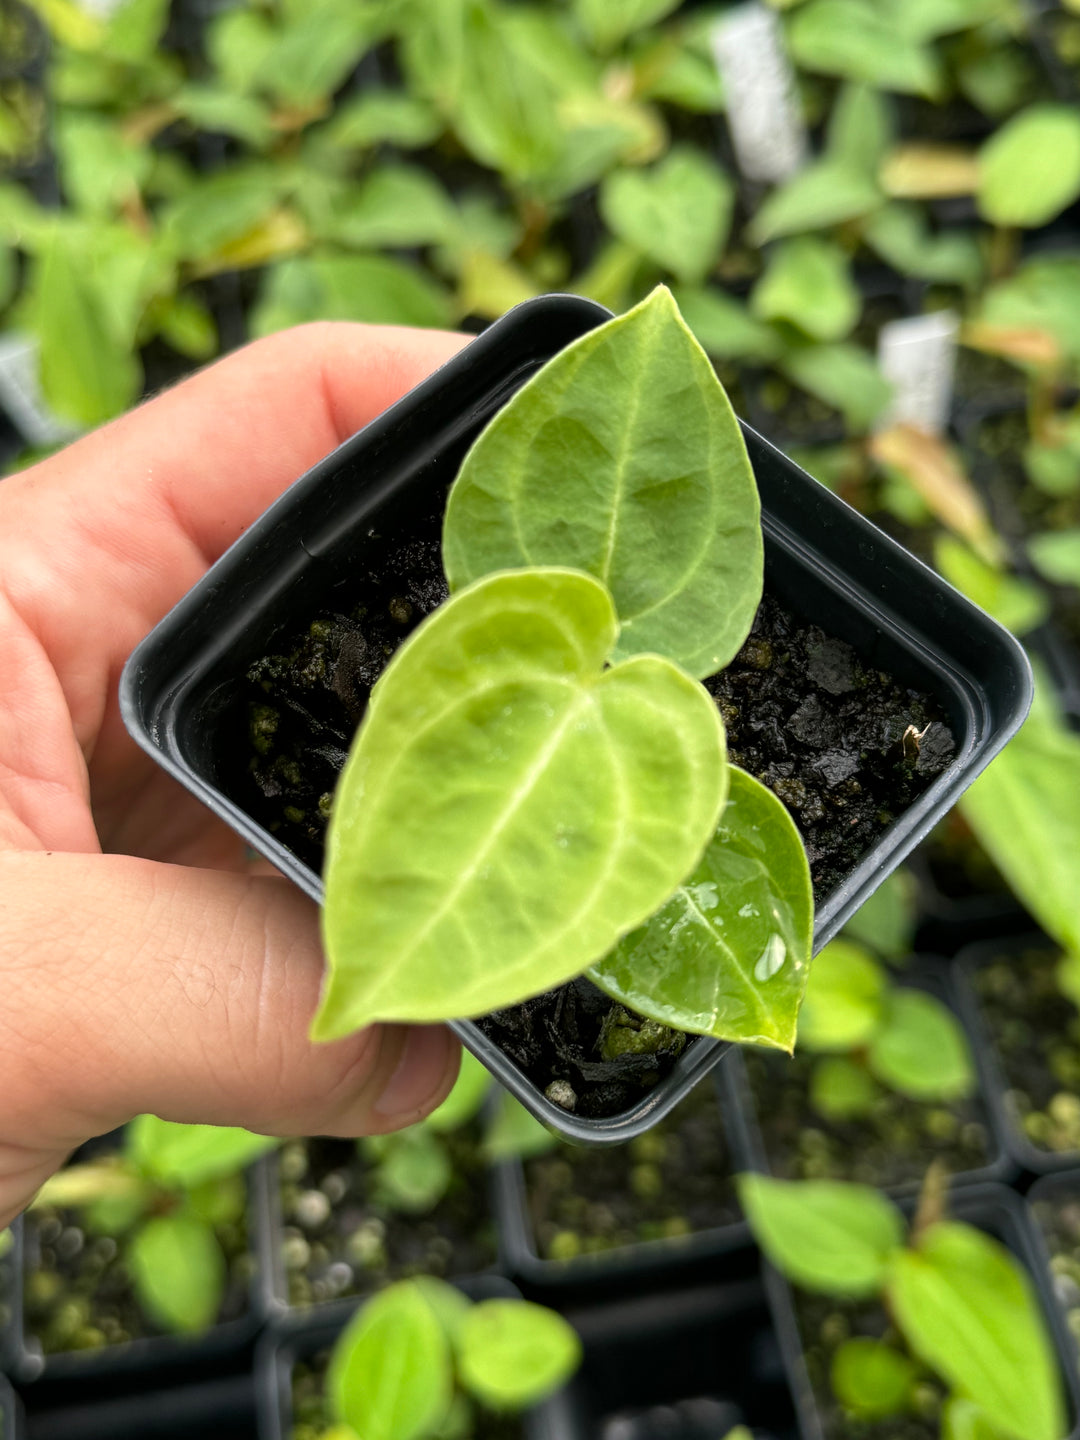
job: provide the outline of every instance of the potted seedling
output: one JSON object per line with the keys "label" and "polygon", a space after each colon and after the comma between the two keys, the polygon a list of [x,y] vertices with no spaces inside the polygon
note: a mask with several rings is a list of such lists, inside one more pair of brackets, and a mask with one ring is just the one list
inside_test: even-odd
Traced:
{"label": "potted seedling", "polygon": [[246,1170],[277,1142],[244,1131],[222,1127],[181,1125],[142,1115],[128,1126],[119,1145],[93,1146],[46,1183],[19,1224],[20,1304],[12,1308],[11,1325],[14,1366],[22,1378],[83,1379],[156,1365],[181,1364],[243,1345],[259,1327],[266,1279],[249,1216],[259,1211]]}
{"label": "potted seedling", "polygon": [[277,1158],[271,1222],[276,1260],[274,1286],[279,1305],[302,1308],[342,1300],[419,1272],[445,1278],[476,1274],[493,1266],[497,1250],[481,1109],[492,1081],[489,1072],[466,1051],[458,1081],[447,1100],[424,1122],[388,1136],[366,1137],[357,1141],[310,1138],[285,1142]]}
{"label": "potted seedling", "polygon": [[[1026,707],[1027,664],[1012,640],[736,422],[712,370],[664,289],[616,320],[569,296],[520,307],[291,490],[131,657],[123,684],[123,711],[138,740],[320,900],[330,971],[313,1034],[328,1039],[380,1018],[455,1022],[472,1050],[541,1118],[582,1137],[618,1139],[658,1118],[717,1056],[715,1040],[752,1039],[790,1049],[809,956],[815,883],[817,944],[828,939],[1004,740]],[[595,1042],[616,1005],[626,1034],[618,1062],[600,1061]],[[224,628],[212,616],[241,570],[247,599]],[[760,491],[765,503],[769,590],[762,601]],[[171,721],[150,717],[168,694]],[[784,803],[800,817],[808,851]]]}
{"label": "potted seedling", "polygon": [[978,1078],[967,1036],[947,1001],[948,983],[940,970],[926,964],[895,977],[864,947],[842,937],[825,947],[815,961],[804,1002],[795,1057],[781,1067],[772,1065],[768,1053],[749,1047],[730,1057],[723,1070],[735,1100],[743,1163],[784,1178],[855,1180],[893,1190],[915,1187],[933,1160],[971,1180],[995,1178],[1008,1163],[995,1149],[986,1114],[977,1099]]}
{"label": "potted seedling", "polygon": [[432,1440],[448,1436],[511,1436],[529,1433],[526,1413],[566,1383],[581,1362],[581,1343],[572,1327],[556,1312],[521,1299],[505,1282],[488,1288],[501,1292],[472,1300],[463,1291],[427,1276],[398,1281],[364,1303],[347,1323],[321,1324],[282,1341],[272,1338],[264,1348],[259,1385],[261,1432],[268,1440],[355,1440],[378,1435],[387,1440]]}
{"label": "potted seedling", "polygon": [[972,1187],[951,1198],[946,1211],[943,1173],[931,1171],[913,1221],[874,1188],[836,1181],[791,1182],[744,1174],[739,1187],[750,1225],[777,1272],[770,1276],[771,1299],[805,1440],[895,1434],[898,1423],[913,1437],[977,1435],[1007,1440],[1064,1440],[1076,1416],[1076,1380],[1064,1336],[1047,1294],[1039,1288],[1037,1253],[1023,1201],[1001,1186]]}

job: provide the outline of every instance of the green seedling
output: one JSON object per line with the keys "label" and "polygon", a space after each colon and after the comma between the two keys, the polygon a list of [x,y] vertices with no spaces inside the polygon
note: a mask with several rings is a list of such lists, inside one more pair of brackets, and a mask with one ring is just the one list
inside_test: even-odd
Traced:
{"label": "green seedling", "polygon": [[852,1419],[870,1421],[915,1414],[940,1414],[944,1440],[977,1435],[989,1440],[1062,1440],[1066,1430],[1062,1384],[1054,1349],[1030,1277],[1009,1251],[983,1231],[945,1217],[938,1180],[929,1178],[914,1224],[908,1229],[902,1211],[871,1187],[828,1181],[788,1182],[750,1174],[739,1177],[739,1194],[753,1231],[771,1261],[799,1288],[841,1300],[880,1301],[883,1311],[881,1330],[845,1340],[834,1353],[830,1378],[837,1401]]}
{"label": "green seedling", "polygon": [[203,1125],[181,1125],[144,1114],[127,1126],[121,1152],[69,1166],[48,1180],[33,1202],[33,1208],[76,1209],[86,1230],[123,1239],[126,1263],[139,1303],[150,1319],[167,1331],[195,1335],[208,1329],[217,1318],[226,1289],[227,1262],[215,1229],[242,1221],[248,1199],[242,1170],[279,1142],[238,1129]]}
{"label": "green seedling", "polygon": [[581,1344],[575,1331],[555,1312],[524,1300],[496,1299],[472,1303],[457,1289],[427,1277],[394,1283],[363,1306],[335,1344],[326,1378],[327,1407],[332,1417],[330,1425],[295,1427],[296,1440],[439,1440],[471,1435],[476,1409],[503,1414],[528,1410],[566,1382],[580,1364]]}
{"label": "green seedling", "polygon": [[762,542],[758,496],[739,425],[705,355],[662,286],[631,312],[591,331],[555,357],[497,414],[470,449],[448,499],[442,548],[452,596],[400,646],[374,690],[336,791],[327,843],[324,937],[330,969],[313,1034],[330,1040],[379,1019],[426,1022],[482,1015],[586,974],[613,999],[651,1021],[685,1031],[791,1049],[810,956],[813,908],[806,852],[786,808],[759,781],[728,764],[720,712],[699,680],[725,667],[746,639],[762,594]]}
{"label": "green seedling", "polygon": [[824,948],[814,963],[800,1018],[799,1046],[818,1055],[810,1079],[810,1102],[827,1120],[844,1121],[872,1113],[884,1087],[921,1102],[954,1102],[970,1096],[975,1086],[974,1068],[964,1031],[947,1006],[926,991],[893,983],[884,967],[859,945],[840,938]]}

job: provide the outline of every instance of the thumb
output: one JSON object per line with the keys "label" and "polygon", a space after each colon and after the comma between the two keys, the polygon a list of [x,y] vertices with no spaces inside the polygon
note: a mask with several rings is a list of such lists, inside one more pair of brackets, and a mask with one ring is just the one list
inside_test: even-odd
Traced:
{"label": "thumb", "polygon": [[419,1120],[442,1100],[453,1084],[460,1052],[445,1026],[376,1026],[331,1044],[313,1044],[306,1036],[318,999],[323,963],[316,906],[284,879],[235,875],[112,855],[7,852],[0,855],[0,1224],[6,1223],[72,1148],[147,1111],[177,1121],[238,1125],[263,1133],[354,1135],[389,1131]]}

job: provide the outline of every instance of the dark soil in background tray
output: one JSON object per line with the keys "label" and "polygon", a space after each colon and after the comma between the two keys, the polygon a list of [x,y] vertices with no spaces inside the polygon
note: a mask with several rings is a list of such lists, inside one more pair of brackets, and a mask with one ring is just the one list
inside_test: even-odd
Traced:
{"label": "dark soil in background tray", "polygon": [[[803,624],[766,595],[745,646],[726,671],[706,683],[726,721],[730,758],[768,784],[790,808],[807,844],[818,901],[828,895],[895,817],[910,804],[951,761],[955,742],[935,703],[881,672],[865,670],[848,644]],[[335,783],[373,684],[404,637],[447,596],[440,560],[441,504],[415,524],[411,538],[388,541],[339,595],[338,605],[282,634],[271,652],[248,671],[249,780],[241,803],[311,868],[321,871],[325,829]],[[653,1053],[624,1054],[604,1061],[596,1048],[602,1023],[613,1003],[582,980],[477,1022],[543,1091],[556,1079],[570,1082],[579,1115],[596,1116],[624,1110],[666,1074],[685,1045],[685,1036],[667,1037]]]}
{"label": "dark soil in background tray", "polygon": [[855,1181],[884,1188],[921,1181],[933,1159],[943,1160],[951,1174],[983,1167],[990,1162],[984,1107],[975,1099],[946,1105],[920,1102],[884,1089],[871,1115],[841,1122],[826,1119],[809,1105],[809,1079],[817,1057],[802,1052],[790,1057],[747,1049],[745,1059],[757,1117],[771,1173],[785,1179],[834,1179]]}
{"label": "dark soil in background tray", "polygon": [[378,1198],[373,1171],[354,1141],[329,1139],[296,1140],[286,1144],[280,1154],[281,1200],[284,1229],[282,1252],[290,1305],[301,1306],[368,1292],[386,1283],[419,1273],[445,1278],[477,1273],[493,1265],[496,1258],[495,1230],[489,1203],[480,1126],[472,1125],[438,1138],[449,1150],[454,1174],[446,1195],[428,1212],[419,1214],[397,1211]]}
{"label": "dark soil in background tray", "polygon": [[1006,954],[971,973],[971,981],[996,1047],[1008,1088],[1004,1099],[1016,1125],[1035,1146],[1058,1154],[1080,1149],[1080,1011],[1061,993],[1056,983],[1057,951],[1033,948]]}
{"label": "dark soil in background tray", "polygon": [[1074,1337],[1080,1341],[1080,1178],[1070,1178],[1069,1182],[1055,1181],[1051,1192],[1032,1201],[1032,1209],[1050,1255],[1051,1282],[1058,1302],[1066,1313],[1067,1324]]}
{"label": "dark soil in background tray", "polygon": [[698,1086],[669,1116],[625,1146],[596,1148],[560,1144],[556,1150],[524,1162],[528,1210],[536,1249],[542,1258],[566,1260],[654,1240],[681,1237],[733,1223],[741,1219],[732,1179],[732,1166],[713,1085]]}
{"label": "dark soil in background tray", "polygon": [[[322,1351],[307,1360],[295,1363],[292,1374],[292,1400],[293,1422],[289,1440],[328,1440],[334,1421],[326,1395],[326,1374],[330,1360],[330,1351]],[[469,1440],[525,1440],[524,1424],[519,1416],[494,1413],[476,1406],[473,1413],[473,1423],[468,1433]]]}

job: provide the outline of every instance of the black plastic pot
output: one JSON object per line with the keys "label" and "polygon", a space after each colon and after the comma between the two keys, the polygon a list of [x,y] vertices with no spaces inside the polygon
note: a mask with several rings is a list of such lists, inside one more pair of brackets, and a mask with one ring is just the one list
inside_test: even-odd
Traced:
{"label": "black plastic pot", "polygon": [[62,1408],[29,1408],[26,1421],[26,1440],[193,1440],[257,1440],[254,1379],[250,1372],[190,1385],[128,1393],[90,1403],[76,1394],[70,1395]]}
{"label": "black plastic pot", "polygon": [[[772,1174],[765,1138],[759,1121],[757,1104],[742,1047],[734,1047],[719,1071],[726,1093],[726,1112],[730,1117],[732,1140],[738,1169]],[[952,1187],[1011,1180],[1018,1167],[1004,1147],[986,1098],[989,1077],[985,1074],[978,1046],[973,1041],[972,1048],[978,1076],[977,1098],[982,1102],[982,1121],[986,1132],[989,1157],[985,1165],[950,1174],[949,1182]],[[896,980],[897,984],[908,985],[932,994],[955,1011],[959,1011],[954,982],[946,962],[934,962],[933,957],[915,957]],[[857,1177],[864,1183],[874,1184],[893,1197],[910,1196],[919,1190],[922,1174],[907,1181],[881,1187],[875,1179]],[[807,1121],[828,1132],[829,1122],[813,1114],[807,1100]],[[777,1062],[783,1065],[785,1057],[775,1055]]]}
{"label": "black plastic pot", "polygon": [[[988,1105],[1005,1147],[1019,1167],[1034,1174],[1047,1174],[1075,1167],[1080,1161],[1080,1150],[1056,1152],[1038,1146],[1025,1134],[1003,1059],[975,988],[975,978],[985,967],[1000,959],[1019,962],[1024,952],[1058,952],[1058,948],[1044,934],[1034,933],[970,946],[956,958],[957,1002],[980,1063]],[[1050,1037],[1041,1038],[1043,1050]]]}
{"label": "black plastic pot", "polygon": [[[1073,1346],[1049,1286],[1042,1252],[1029,1209],[1022,1198],[1004,1185],[990,1184],[949,1192],[949,1216],[976,1226],[1003,1243],[1025,1267],[1033,1280],[1058,1358],[1066,1397],[1070,1440],[1075,1440],[1080,1414],[1080,1375],[1073,1361]],[[793,1397],[800,1440],[826,1440],[826,1433],[810,1381],[791,1286],[777,1270],[766,1263],[764,1276],[771,1314],[782,1352],[783,1363]],[[868,1423],[863,1432],[868,1440],[873,1440],[876,1427]],[[914,1200],[903,1206],[910,1215]]]}
{"label": "black plastic pot", "polygon": [[12,1387],[3,1374],[0,1374],[0,1440],[23,1440],[23,1429],[21,1405]]}
{"label": "black plastic pot", "polygon": [[265,1222],[268,1207],[265,1195],[268,1179],[266,1161],[259,1161],[248,1170],[248,1238],[253,1267],[248,1310],[237,1318],[220,1323],[201,1336],[152,1335],[93,1351],[74,1350],[45,1355],[37,1338],[25,1329],[22,1299],[24,1274],[34,1266],[24,1219],[15,1223],[14,1274],[14,1301],[6,1334],[0,1336],[0,1361],[32,1398],[36,1384],[40,1384],[50,1408],[88,1403],[111,1396],[117,1385],[137,1387],[145,1377],[152,1376],[155,1384],[178,1384],[196,1377],[203,1378],[228,1371],[253,1344],[271,1309],[269,1289],[269,1239]]}
{"label": "black plastic pot", "polygon": [[[742,1219],[683,1236],[651,1240],[559,1261],[542,1257],[529,1207],[526,1165],[517,1159],[497,1165],[495,1175],[500,1242],[504,1266],[521,1284],[550,1293],[557,1290],[561,1297],[580,1296],[594,1301],[598,1295],[629,1292],[662,1275],[667,1286],[701,1274],[702,1268],[719,1269],[722,1263],[724,1275],[734,1275],[753,1246],[748,1224]],[[734,1126],[726,1114],[719,1076],[731,1062],[735,1047],[731,1047],[711,1079],[718,1127],[728,1136]],[[622,1149],[619,1157],[625,1156],[628,1175],[633,1159]],[[731,1171],[737,1169],[733,1147]],[[668,1119],[675,1119],[678,1109]]]}
{"label": "black plastic pot", "polygon": [[[406,535],[453,478],[466,448],[494,412],[551,356],[609,316],[602,307],[576,296],[547,296],[517,307],[418,387],[308,472],[262,516],[136,649],[123,672],[120,704],[129,731],[146,751],[318,902],[323,895],[320,878],[242,808],[231,779],[246,771],[225,725],[246,668],[270,647],[275,631],[326,601],[333,586],[355,571],[374,525]],[[749,429],[745,435],[763,501],[767,590],[807,622],[850,644],[862,661],[933,697],[949,718],[957,743],[955,760],[874,844],[817,911],[815,944],[823,945],[921,839],[1021,723],[1031,698],[1028,661],[1013,637]],[[617,1143],[641,1132],[672,1107],[723,1053],[718,1042],[699,1039],[687,1046],[672,1072],[631,1109],[605,1119],[576,1118],[554,1104],[470,1021],[453,1024],[461,1039],[536,1116],[574,1140]]]}

